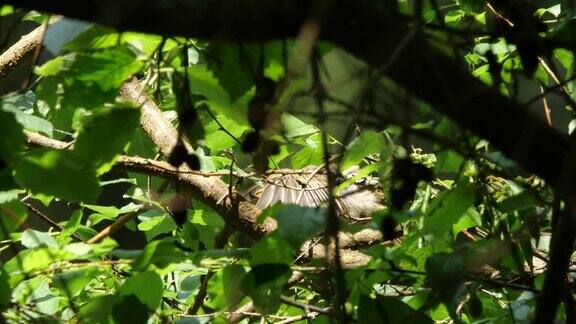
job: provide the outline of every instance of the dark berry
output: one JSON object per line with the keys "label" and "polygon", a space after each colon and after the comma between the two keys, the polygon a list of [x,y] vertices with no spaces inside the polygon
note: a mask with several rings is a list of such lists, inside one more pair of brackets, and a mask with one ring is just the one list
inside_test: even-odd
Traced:
{"label": "dark berry", "polygon": [[280,147],[279,143],[273,140],[268,140],[266,141],[265,141],[262,148],[262,152],[268,156],[271,156],[276,155],[280,153]]}
{"label": "dark berry", "polygon": [[265,100],[270,103],[273,103],[275,98],[276,86],[276,82],[273,80],[267,77],[262,77],[257,83],[257,95]]}
{"label": "dark berry", "polygon": [[185,162],[191,170],[200,170],[200,166],[201,167],[199,156],[193,153],[192,154],[188,154]]}
{"label": "dark berry", "polygon": [[256,131],[252,131],[248,133],[247,133],[244,138],[241,146],[243,152],[248,153],[256,151],[259,147],[261,142],[261,138],[260,134]]}
{"label": "dark berry", "polygon": [[249,104],[248,109],[248,120],[250,124],[254,129],[259,130],[263,129],[265,125],[267,116],[266,104],[265,100],[257,96],[252,98]]}
{"label": "dark berry", "polygon": [[188,127],[192,127],[197,118],[197,114],[196,110],[192,107],[184,107],[186,108],[178,109],[178,118],[180,123],[180,127],[186,128]]}
{"label": "dark berry", "polygon": [[188,152],[186,148],[180,140],[174,147],[168,157],[168,163],[174,167],[178,167],[185,163],[188,158]]}

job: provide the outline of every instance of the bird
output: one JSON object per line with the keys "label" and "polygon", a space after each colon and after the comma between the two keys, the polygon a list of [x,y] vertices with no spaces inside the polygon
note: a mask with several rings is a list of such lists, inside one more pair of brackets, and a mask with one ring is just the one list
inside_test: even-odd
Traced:
{"label": "bird", "polygon": [[[318,207],[325,206],[329,199],[327,175],[323,166],[309,166],[299,170],[289,169],[278,169],[266,175],[263,180],[264,186],[255,193],[258,198],[256,206],[261,210],[278,203],[300,205],[306,207]],[[372,213],[383,208],[381,190],[376,188],[377,179],[369,177],[356,182],[343,190],[335,198],[337,215],[342,219],[353,222],[357,222],[369,220]],[[337,176],[337,181],[341,182],[351,178],[356,174],[359,168],[357,166],[348,169]]]}

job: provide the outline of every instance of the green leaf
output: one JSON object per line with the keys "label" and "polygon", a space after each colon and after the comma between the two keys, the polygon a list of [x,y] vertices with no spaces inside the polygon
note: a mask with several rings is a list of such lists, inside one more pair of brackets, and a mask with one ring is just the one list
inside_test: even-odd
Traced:
{"label": "green leaf", "polygon": [[354,176],[347,179],[338,185],[334,190],[335,194],[340,195],[338,194],[343,194],[343,191],[348,188],[355,183],[359,181],[367,176],[380,170],[382,170],[382,163],[371,163],[359,169],[354,175]]}
{"label": "green leaf", "polygon": [[450,149],[446,149],[436,155],[437,159],[437,162],[435,166],[435,172],[459,172],[462,167],[462,164],[466,161],[461,155]]}
{"label": "green leaf", "polygon": [[81,269],[77,270],[66,271],[58,274],[53,277],[53,286],[61,290],[64,294],[68,294],[71,296],[76,296],[81,293],[86,286],[88,284],[98,276],[102,272],[96,267],[86,267]]}
{"label": "green leaf", "polygon": [[244,284],[244,289],[252,297],[256,310],[266,313],[272,313],[276,311],[281,303],[280,299],[283,287],[291,275],[292,250],[288,244],[277,233],[273,233],[260,241],[252,248],[250,261],[252,268]]}
{"label": "green leaf", "polygon": [[281,121],[283,126],[284,131],[284,135],[288,138],[292,138],[310,135],[320,132],[318,128],[311,124],[304,123],[304,122],[288,113],[284,113],[281,117]]}
{"label": "green leaf", "polygon": [[500,202],[497,206],[498,209],[503,212],[508,213],[530,209],[538,205],[538,201],[531,193],[527,191],[523,191],[522,193],[507,198]]}
{"label": "green leaf", "polygon": [[358,322],[363,323],[435,323],[432,319],[425,314],[412,308],[401,300],[395,297],[382,296],[378,295],[373,299],[363,294],[360,298],[358,305]]}
{"label": "green leaf", "polygon": [[112,311],[115,305],[123,299],[117,295],[105,295],[103,296],[97,296],[92,298],[85,304],[80,307],[79,314],[79,318],[86,322],[103,323],[112,323]]}
{"label": "green leaf", "polygon": [[74,233],[75,233],[79,226],[82,219],[82,211],[80,210],[75,210],[71,215],[67,222],[66,223],[63,227],[63,229],[60,235],[59,234],[59,239],[65,238],[70,236]]}
{"label": "green leaf", "polygon": [[124,296],[133,295],[137,297],[139,301],[147,306],[149,310],[154,311],[160,306],[164,289],[162,280],[156,272],[148,271],[138,273],[128,279],[119,290],[120,294]]}
{"label": "green leaf", "polygon": [[133,204],[135,203],[130,203],[120,208],[120,209],[114,206],[105,206],[93,205],[82,203],[81,206],[97,212],[111,219],[117,218],[116,217],[121,214],[135,211],[141,208],[141,205]]}
{"label": "green leaf", "polygon": [[[211,116],[204,116],[205,130],[206,135],[204,139],[204,144],[210,149],[213,154],[225,149],[231,148],[237,144],[236,140],[227,133],[221,129],[224,128],[237,139],[240,139],[245,131],[250,128],[247,126],[238,124],[237,122],[230,118],[229,118],[222,114],[215,115],[218,122],[214,121]],[[221,127],[218,123],[219,123],[223,126]]]}
{"label": "green leaf", "polygon": [[222,282],[224,289],[224,294],[227,302],[227,306],[232,307],[239,303],[245,295],[241,288],[241,285],[243,280],[247,274],[245,268],[240,265],[236,264],[232,264],[225,267],[222,271]]}
{"label": "green leaf", "polygon": [[54,196],[71,201],[84,201],[88,202],[95,201],[99,193],[99,184],[94,170],[87,165],[86,161],[71,151],[62,151],[41,149],[31,151],[20,158],[15,167],[15,177],[21,185],[28,189],[33,193],[41,193]]}
{"label": "green leaf", "polygon": [[1,6],[0,7],[0,17],[9,15],[15,12],[13,6],[9,5],[3,5]]}
{"label": "green leaf", "polygon": [[21,258],[21,268],[20,270],[26,273],[30,273],[34,271],[44,270],[56,261],[54,256],[49,249],[45,247],[43,247],[30,250],[23,250],[24,253],[20,253],[18,257]]}
{"label": "green leaf", "polygon": [[281,238],[278,234],[274,233],[265,237],[265,238],[259,241],[251,250],[251,265],[275,263],[283,263],[289,265],[292,263],[292,250],[286,241]]}
{"label": "green leaf", "polygon": [[195,209],[193,210],[193,214],[189,218],[192,223],[196,225],[208,226],[213,227],[223,227],[225,224],[224,220],[213,210],[209,207],[199,202],[195,202]]}
{"label": "green leaf", "polygon": [[235,100],[243,95],[254,86],[254,79],[249,69],[248,62],[241,63],[241,49],[239,44],[231,44],[219,43],[217,44],[212,44],[208,52],[220,58],[220,62],[215,62],[210,66],[220,81],[223,87],[230,94],[231,99]]}
{"label": "green leaf", "polygon": [[63,56],[58,56],[48,61],[41,66],[36,68],[35,71],[36,75],[47,77],[56,75],[62,71],[64,66],[65,61],[65,57]]}
{"label": "green leaf", "polygon": [[39,132],[43,133],[51,138],[53,135],[53,131],[54,127],[53,127],[52,123],[40,117],[35,116],[21,111],[14,108],[6,108],[5,106],[4,110],[9,111],[14,113],[19,123],[26,129],[32,131]]}
{"label": "green leaf", "polygon": [[0,204],[0,239],[3,240],[8,238],[10,233],[18,229],[24,222],[27,218],[27,212],[23,204],[19,200],[15,200]]}
{"label": "green leaf", "polygon": [[188,68],[188,74],[190,89],[191,93],[205,97],[209,106],[215,111],[220,114],[223,114],[240,124],[246,124],[246,113],[235,108],[228,94],[220,85],[218,80],[214,77],[213,72],[204,65],[195,65]]}
{"label": "green leaf", "polygon": [[475,13],[484,11],[485,3],[484,1],[480,0],[459,0],[458,3],[460,4],[460,8],[466,12],[475,12]]}
{"label": "green leaf", "polygon": [[[126,43],[136,48],[143,53],[146,57],[151,57],[155,52],[159,50],[159,45],[161,44],[163,36],[157,35],[134,32],[123,32],[121,35],[122,40]],[[166,39],[163,47],[161,52],[166,52],[179,46],[179,44],[176,40],[172,38]],[[194,48],[189,48],[189,53],[194,52]],[[192,59],[189,60],[192,62]]]}
{"label": "green leaf", "polygon": [[36,100],[35,94],[30,91],[24,94],[8,96],[2,99],[2,110],[13,113],[15,115],[16,119],[25,129],[38,132],[41,132],[51,137],[53,132],[53,125],[48,121],[40,117],[33,115],[34,107]]}
{"label": "green leaf", "polygon": [[0,310],[3,311],[10,305],[10,301],[12,293],[12,290],[10,286],[8,273],[6,271],[3,267],[0,267]]}
{"label": "green leaf", "polygon": [[461,181],[456,188],[441,194],[432,201],[428,209],[424,218],[424,232],[438,236],[439,236],[444,234],[451,230],[453,225],[457,222],[472,205],[474,201],[474,193],[471,185]]}
{"label": "green leaf", "polygon": [[244,287],[244,291],[248,293],[252,299],[255,309],[259,312],[265,314],[272,314],[278,311],[281,304],[281,298],[283,286],[289,278],[291,273],[289,266],[284,264],[272,263],[268,264],[260,264],[252,268],[243,284]]}
{"label": "green leaf", "polygon": [[380,153],[386,145],[384,138],[380,133],[373,131],[365,131],[360,134],[360,136],[353,140],[348,147],[344,155],[341,165],[341,171],[345,170],[352,166],[359,164],[362,160],[362,159],[371,154]]}
{"label": "green leaf", "polygon": [[134,270],[142,271],[147,269],[152,266],[162,269],[167,267],[174,263],[178,263],[187,258],[186,253],[179,248],[174,242],[173,240],[163,239],[165,240],[155,240],[146,245],[142,252],[138,257],[133,265]]}
{"label": "green leaf", "polygon": [[101,89],[105,91],[119,88],[127,79],[139,71],[144,66],[144,62],[137,59],[135,55],[130,49],[125,46],[120,46],[112,48],[108,48],[87,54],[79,54],[75,53],[64,56],[65,60],[63,67],[67,77],[73,80],[77,80],[89,84],[97,84]]}
{"label": "green leaf", "polygon": [[198,232],[198,239],[204,243],[209,248],[213,247],[215,238],[219,230],[224,227],[225,223],[223,219],[211,208],[198,201],[194,201],[194,207],[195,207],[193,211],[189,211],[188,220]]}
{"label": "green leaf", "polygon": [[278,230],[280,235],[291,245],[293,249],[298,250],[304,241],[311,238],[316,235],[320,234],[325,229],[326,213],[325,209],[317,208],[304,207],[296,205],[285,205],[277,212]]}
{"label": "green leaf", "polygon": [[302,168],[311,165],[321,165],[324,163],[323,158],[323,151],[321,143],[321,138],[320,134],[315,134],[308,137],[305,142],[307,146],[302,149],[294,154],[291,159],[292,167],[296,169]]}
{"label": "green leaf", "polygon": [[116,33],[114,30],[94,24],[78,35],[64,46],[63,50],[75,52],[85,51],[91,49],[102,49],[117,46],[121,40],[120,39],[120,34]]}
{"label": "green leaf", "polygon": [[466,211],[465,215],[458,220],[453,226],[452,231],[454,238],[461,231],[472,227],[479,226],[482,224],[481,220],[481,216],[475,208],[471,207]]}
{"label": "green leaf", "polygon": [[146,323],[150,316],[151,312],[147,306],[134,294],[123,296],[123,298],[113,306],[112,315],[114,319],[114,323],[126,324],[137,323]]}
{"label": "green leaf", "polygon": [[200,95],[213,102],[222,105],[227,105],[231,103],[230,98],[224,89],[220,85],[218,81],[214,76],[214,74],[210,71],[206,65],[194,65],[189,67],[188,68],[188,78],[190,82],[190,89],[193,94]]}
{"label": "green leaf", "polygon": [[558,48],[554,50],[554,55],[555,57],[562,66],[562,67],[568,71],[569,71],[573,68],[574,64],[574,54],[570,51],[562,48]]}
{"label": "green leaf", "polygon": [[30,229],[27,229],[22,233],[21,240],[22,245],[28,248],[33,248],[41,246],[53,247],[57,247],[58,245],[56,241],[50,234]]}
{"label": "green leaf", "polygon": [[24,191],[26,190],[16,189],[11,189],[13,190],[0,191],[0,204],[2,204],[18,199],[18,195],[26,192]]}
{"label": "green leaf", "polygon": [[261,288],[266,287],[272,285],[277,288],[282,286],[287,280],[291,274],[291,270],[289,265],[282,263],[262,263],[253,266],[250,272],[250,274],[252,277],[255,291],[257,291]]}
{"label": "green leaf", "polygon": [[464,264],[461,256],[457,254],[445,253],[438,253],[427,259],[426,266],[427,280],[431,287],[434,294],[438,296],[447,307],[452,317],[455,318],[456,314],[456,309],[461,299],[466,296],[458,294],[461,284],[462,286],[465,271]]}
{"label": "green leaf", "polygon": [[237,305],[245,296],[247,292],[244,286],[247,274],[246,268],[238,264],[230,264],[217,272],[213,278],[209,281],[208,292],[210,299],[210,306],[223,309],[231,308]]}
{"label": "green leaf", "polygon": [[88,111],[99,109],[108,104],[118,105],[114,100],[118,95],[118,89],[104,90],[97,84],[87,83],[74,79],[70,80],[65,80],[62,86],[62,92],[59,101],[59,109],[50,111],[49,118],[56,127],[67,129],[75,128],[81,123],[73,123],[73,121],[80,121],[81,117],[89,113]]}
{"label": "green leaf", "polygon": [[254,76],[260,64],[262,65],[264,75],[277,81],[283,75],[282,56],[282,42],[278,41],[264,43],[244,43],[241,45],[230,43],[224,43],[212,44],[208,49],[208,57],[217,57],[219,60],[212,60],[210,67],[222,86],[228,93],[232,100],[236,100],[244,95],[253,88],[255,83]]}
{"label": "green leaf", "polygon": [[16,120],[14,114],[0,110],[0,160],[11,163],[14,159],[24,147],[25,139],[21,125]]}
{"label": "green leaf", "polygon": [[574,51],[576,48],[576,35],[574,35],[574,31],[576,27],[576,17],[571,19],[566,19],[559,27],[545,37],[557,44],[558,44],[558,47],[562,47],[566,49]]}
{"label": "green leaf", "polygon": [[547,12],[555,17],[557,17],[560,15],[561,11],[561,4],[557,4],[547,8],[541,8],[535,11],[534,16],[539,17],[537,18],[542,18],[543,15]]}
{"label": "green leaf", "polygon": [[110,170],[113,164],[115,157],[122,152],[130,141],[135,130],[139,125],[139,121],[140,115],[139,110],[132,107],[115,107],[100,110],[91,115],[84,118],[79,134],[74,146],[74,151],[80,156],[90,163],[97,170],[97,174],[102,174]]}
{"label": "green leaf", "polygon": [[41,313],[47,315],[51,315],[55,314],[58,308],[59,300],[51,291],[47,282],[43,280],[40,285],[33,291],[29,299],[29,303],[35,304],[35,309]]}
{"label": "green leaf", "polygon": [[156,209],[152,209],[145,212],[137,217],[142,221],[138,225],[138,229],[145,232],[146,237],[147,241],[151,241],[155,237],[163,233],[167,233],[176,230],[176,225],[172,217],[160,210]]}

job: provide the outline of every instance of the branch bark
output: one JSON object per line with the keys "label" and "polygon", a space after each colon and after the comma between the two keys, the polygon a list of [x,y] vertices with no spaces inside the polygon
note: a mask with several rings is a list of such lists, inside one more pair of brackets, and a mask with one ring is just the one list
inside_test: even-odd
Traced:
{"label": "branch bark", "polygon": [[[6,77],[11,73],[18,68],[21,62],[30,55],[34,54],[38,47],[42,42],[44,34],[46,30],[46,26],[44,25],[37,28],[25,35],[8,50],[0,55],[0,80]],[[51,18],[50,23],[56,23],[61,17],[58,16]]]}

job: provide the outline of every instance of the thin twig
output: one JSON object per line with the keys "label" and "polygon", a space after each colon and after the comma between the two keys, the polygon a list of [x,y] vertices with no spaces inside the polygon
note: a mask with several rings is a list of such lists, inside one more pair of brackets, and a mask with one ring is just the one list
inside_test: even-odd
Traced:
{"label": "thin twig", "polygon": [[317,313],[315,312],[311,312],[303,315],[295,316],[276,322],[276,324],[286,324],[293,323],[305,320],[314,319],[317,315]]}
{"label": "thin twig", "polygon": [[[63,231],[63,228],[57,223],[50,218],[39,210],[29,203],[25,201],[23,201],[24,206],[32,213],[38,217],[43,221],[49,225],[59,230],[59,231]],[[72,232],[72,236],[81,241],[85,240],[77,234]]]}
{"label": "thin twig", "polygon": [[542,86],[540,86],[540,91],[542,95],[543,109],[546,119],[547,122],[549,126],[552,126],[551,111],[549,107],[547,99],[545,95],[544,94],[544,90]]}
{"label": "thin twig", "polygon": [[300,308],[306,311],[306,312],[313,311],[322,314],[329,315],[331,312],[330,308],[324,308],[313,305],[302,303],[298,301],[289,298],[285,296],[281,296],[281,301],[286,304]]}
{"label": "thin twig", "polygon": [[106,227],[86,242],[92,244],[96,243],[106,237],[111,235],[121,228],[125,224],[129,221],[133,219],[139,214],[137,210],[123,215],[119,218],[113,223]]}

